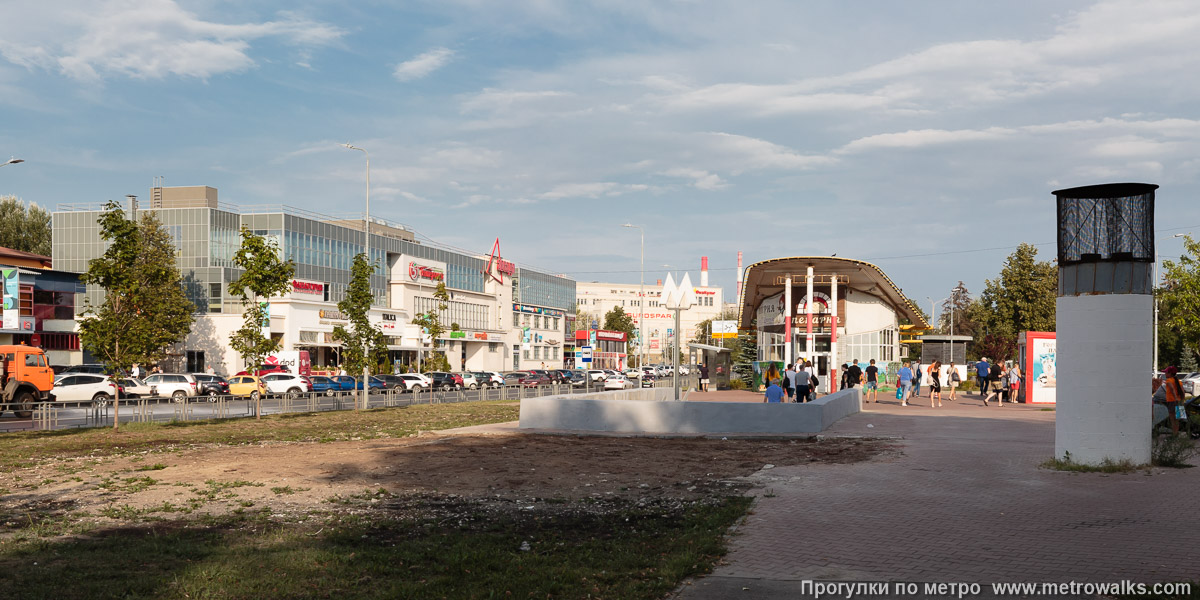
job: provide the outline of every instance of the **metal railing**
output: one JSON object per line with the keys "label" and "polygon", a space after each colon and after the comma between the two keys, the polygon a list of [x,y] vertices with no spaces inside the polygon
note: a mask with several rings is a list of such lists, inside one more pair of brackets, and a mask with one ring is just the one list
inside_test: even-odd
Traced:
{"label": "metal railing", "polygon": [[[605,391],[603,382],[588,382],[588,386],[561,383],[533,386],[520,385],[488,386],[472,389],[435,390],[419,389],[411,391],[401,389],[371,390],[365,409],[404,408],[412,405],[494,401],[517,401],[527,398],[555,395],[572,395]],[[255,417],[256,403],[246,396],[217,395],[190,397],[178,400],[168,397],[121,398],[119,415],[122,423],[160,423]],[[0,418],[0,432],[98,427],[111,425],[115,399],[101,399],[92,401],[68,402],[46,402],[36,405],[31,420]],[[360,391],[344,391],[270,395],[261,399],[262,415],[330,412],[356,409]],[[671,387],[671,378],[659,378],[654,383],[654,387]],[[695,386],[695,377],[681,377],[685,390]],[[642,387],[639,379],[629,379],[634,388]]]}

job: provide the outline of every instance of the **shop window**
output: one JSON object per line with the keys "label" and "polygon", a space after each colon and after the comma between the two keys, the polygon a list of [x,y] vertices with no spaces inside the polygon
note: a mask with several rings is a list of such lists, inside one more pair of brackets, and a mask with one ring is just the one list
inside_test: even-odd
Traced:
{"label": "shop window", "polygon": [[205,353],[202,351],[187,351],[186,356],[187,372],[192,373],[199,373],[204,372],[206,368],[204,359]]}
{"label": "shop window", "polygon": [[513,315],[513,326],[515,327],[519,327],[520,325],[520,314],[514,312]]}

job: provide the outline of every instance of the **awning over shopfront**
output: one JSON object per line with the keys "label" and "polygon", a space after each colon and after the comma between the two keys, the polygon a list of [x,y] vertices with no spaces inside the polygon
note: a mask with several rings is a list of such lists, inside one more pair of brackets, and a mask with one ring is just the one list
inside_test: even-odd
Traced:
{"label": "awning over shopfront", "polygon": [[815,279],[828,278],[832,275],[838,276],[838,286],[873,295],[885,301],[902,317],[919,326],[927,327],[928,323],[899,287],[878,267],[870,263],[848,258],[802,256],[772,259],[755,263],[746,268],[743,286],[743,296],[740,300],[738,325],[739,329],[749,329],[759,307],[765,299],[783,291],[787,275],[792,277],[794,289],[802,286],[809,266],[813,267]]}

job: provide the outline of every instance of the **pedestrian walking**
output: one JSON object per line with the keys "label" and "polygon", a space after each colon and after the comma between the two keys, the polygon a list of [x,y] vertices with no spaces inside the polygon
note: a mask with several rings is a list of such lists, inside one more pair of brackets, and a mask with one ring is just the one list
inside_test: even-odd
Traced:
{"label": "pedestrian walking", "polygon": [[929,383],[931,404],[931,408],[934,407],[935,399],[937,408],[942,406],[940,374],[941,366],[940,361],[935,360],[929,367]]}
{"label": "pedestrian walking", "polygon": [[952,401],[956,399],[956,388],[961,381],[961,377],[958,372],[953,362],[949,364],[947,376],[947,383],[949,390],[948,400]]}
{"label": "pedestrian walking", "polygon": [[809,393],[810,383],[810,376],[805,363],[802,361],[796,365],[796,370],[794,375],[795,393],[795,402],[799,403],[807,401]]}
{"label": "pedestrian walking", "polygon": [[142,379],[142,370],[139,363],[133,363],[130,374],[132,378],[137,379]]}
{"label": "pedestrian walking", "polygon": [[795,388],[795,377],[796,373],[793,364],[788,364],[782,379],[783,388],[786,393],[787,401],[792,402]]}
{"label": "pedestrian walking", "polygon": [[975,365],[980,397],[981,396],[986,396],[988,391],[988,387],[990,371],[990,366],[986,357],[981,357],[979,362]]}
{"label": "pedestrian walking", "polygon": [[854,359],[847,373],[847,380],[850,388],[856,388],[861,384],[862,378],[862,370],[859,366],[857,359]]}
{"label": "pedestrian walking", "polygon": [[781,403],[784,396],[784,390],[779,385],[779,379],[771,380],[770,385],[766,388],[764,396],[764,403]]}
{"label": "pedestrian walking", "polygon": [[846,362],[841,365],[840,374],[839,389],[846,389],[850,387],[848,380],[849,373],[848,372],[849,366]]}
{"label": "pedestrian walking", "polygon": [[877,403],[877,399],[879,380],[879,370],[875,365],[875,359],[870,359],[869,364],[865,371],[866,377],[866,383],[864,387],[864,395],[870,394],[871,398]]}
{"label": "pedestrian walking", "polygon": [[1177,377],[1178,369],[1174,366],[1168,366],[1164,371],[1164,379],[1159,389],[1165,389],[1163,393],[1163,404],[1167,409],[1168,421],[1174,435],[1179,433],[1179,423],[1176,417],[1177,408],[1185,399],[1183,389]]}
{"label": "pedestrian walking", "polygon": [[912,376],[913,397],[920,397],[920,391],[922,380],[922,373],[920,361],[918,358],[914,363],[912,368],[913,378]]}
{"label": "pedestrian walking", "polygon": [[912,389],[913,373],[909,361],[904,361],[898,375],[898,385],[901,391],[900,397],[902,406],[908,406],[908,401],[909,395]]}
{"label": "pedestrian walking", "polygon": [[1019,397],[1020,387],[1022,379],[1022,374],[1018,365],[1015,362],[1009,369],[1008,376],[1009,399],[1011,403],[1018,403]]}
{"label": "pedestrian walking", "polygon": [[1003,405],[1003,396],[1005,392],[1004,380],[1006,376],[1006,372],[1002,363],[998,361],[991,366],[987,380],[989,384],[989,392],[984,398],[985,407],[989,405],[989,400],[994,398],[998,401],[998,405]]}
{"label": "pedestrian walking", "polygon": [[820,384],[820,380],[815,369],[810,361],[806,361],[806,369],[809,374],[810,385],[807,400],[810,401],[814,401]]}

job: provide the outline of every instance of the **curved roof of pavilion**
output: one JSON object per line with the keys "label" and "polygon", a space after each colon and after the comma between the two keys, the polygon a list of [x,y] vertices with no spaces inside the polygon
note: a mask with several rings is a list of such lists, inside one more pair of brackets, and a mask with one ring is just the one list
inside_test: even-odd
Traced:
{"label": "curved roof of pavilion", "polygon": [[917,309],[901,290],[879,267],[867,262],[848,258],[816,256],[800,256],[771,259],[754,263],[746,268],[743,279],[743,297],[740,302],[738,325],[739,329],[749,329],[758,308],[764,299],[782,291],[784,287],[783,278],[790,273],[794,279],[805,277],[808,266],[813,266],[816,275],[836,274],[847,278],[849,288],[881,298],[912,323],[925,327],[929,324]]}

